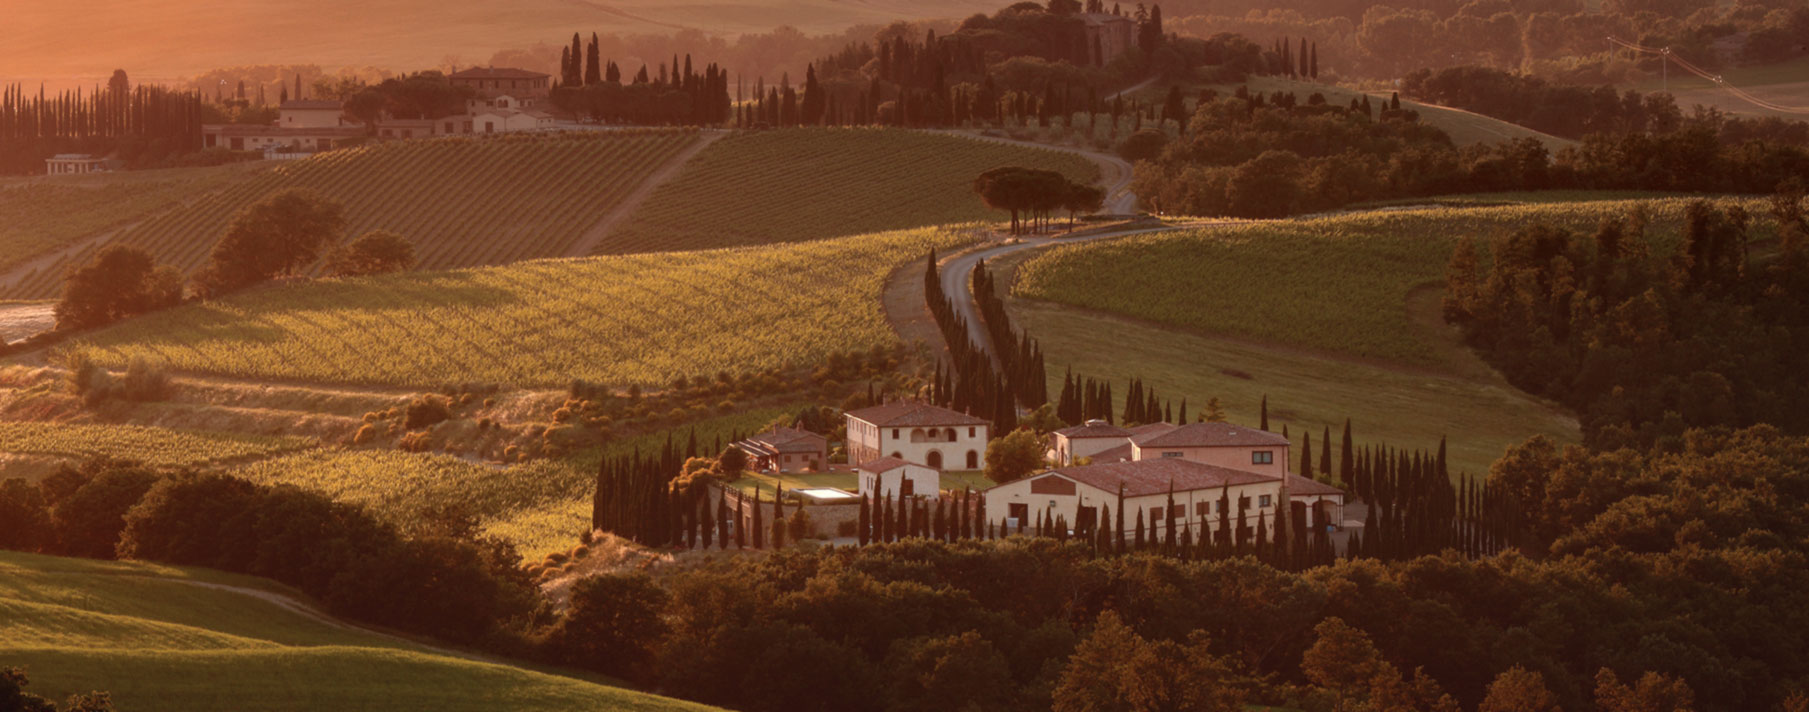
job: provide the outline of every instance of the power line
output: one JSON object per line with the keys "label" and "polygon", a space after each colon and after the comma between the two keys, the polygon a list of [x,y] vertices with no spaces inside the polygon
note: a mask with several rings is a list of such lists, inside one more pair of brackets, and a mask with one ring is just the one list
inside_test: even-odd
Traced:
{"label": "power line", "polygon": [[1801,114],[1809,114],[1809,107],[1799,107],[1785,106],[1753,95],[1749,92],[1726,81],[1722,76],[1712,74],[1677,55],[1668,48],[1655,48],[1624,41],[1611,36],[1606,38],[1611,43],[1633,51],[1660,56],[1664,67],[1673,61],[1681,68],[1714,84],[1719,88],[1740,99],[1759,107],[1782,113]]}

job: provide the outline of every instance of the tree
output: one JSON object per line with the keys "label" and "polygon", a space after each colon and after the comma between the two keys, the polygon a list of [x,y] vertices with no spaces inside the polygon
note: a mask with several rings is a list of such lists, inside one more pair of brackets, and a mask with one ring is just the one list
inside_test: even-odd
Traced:
{"label": "tree", "polygon": [[45,497],[40,489],[21,478],[11,478],[0,482],[0,549],[30,552],[39,551],[52,543],[51,526]]}
{"label": "tree", "polygon": [[1073,225],[1076,213],[1096,213],[1104,207],[1105,192],[1103,188],[1096,186],[1075,183],[1071,183],[1063,199],[1062,206],[1070,214],[1070,230]]}
{"label": "tree", "polygon": [[271,194],[240,211],[230,223],[224,236],[214,247],[208,264],[195,280],[206,297],[217,297],[277,276],[290,274],[314,262],[322,249],[338,243],[345,226],[344,210],[340,204],[308,189],[292,188]]}
{"label": "tree", "polygon": [[125,514],[141,501],[159,478],[151,472],[136,466],[122,463],[101,462],[85,465],[83,469],[91,469],[88,481],[56,506],[51,517],[53,529],[60,543],[59,549],[67,555],[104,559],[115,559],[117,546],[125,525]]}
{"label": "tree", "polygon": [[103,248],[90,263],[71,271],[65,281],[62,298],[54,309],[59,329],[91,328],[177,304],[182,298],[181,275],[172,268],[155,266],[151,257],[138,248],[115,244]]}
{"label": "tree", "polygon": [[984,710],[1008,708],[1014,691],[1011,669],[1004,656],[990,642],[973,630],[956,635],[900,641],[888,656],[884,668],[898,673],[891,676],[890,709],[899,711]]}
{"label": "tree", "polygon": [[1614,672],[1607,668],[1601,668],[1596,677],[1595,702],[1601,712],[1694,712],[1694,693],[1684,681],[1653,672],[1647,672],[1631,687],[1622,683]]}
{"label": "tree", "polygon": [[1211,397],[1202,409],[1199,415],[1200,422],[1224,422],[1227,420],[1225,412],[1217,397]]}
{"label": "tree", "polygon": [[1116,612],[1108,610],[1098,616],[1093,632],[1077,647],[1064,668],[1054,693],[1054,712],[1104,712],[1128,709],[1124,702],[1124,691],[1130,681],[1131,664],[1143,642],[1135,632],[1123,624]]}
{"label": "tree", "polygon": [[361,276],[408,270],[416,264],[415,248],[411,241],[395,233],[383,230],[372,230],[332,251],[327,258],[327,268],[338,276]]}
{"label": "tree", "polygon": [[1364,699],[1373,681],[1383,675],[1392,675],[1398,678],[1398,672],[1383,658],[1366,633],[1350,626],[1339,617],[1328,617],[1315,627],[1316,641],[1302,656],[1301,670],[1310,682],[1331,691],[1338,697],[1339,710],[1348,709],[1348,703]]}
{"label": "tree", "polygon": [[749,464],[746,452],[732,444],[724,448],[717,459],[717,468],[723,473],[725,481],[733,481],[739,478]]}
{"label": "tree", "polygon": [[49,700],[39,696],[25,692],[24,687],[30,682],[24,668],[7,667],[0,669],[0,709],[9,712],[56,712],[56,706]]}
{"label": "tree", "polygon": [[1158,129],[1150,128],[1133,132],[1120,144],[1119,155],[1127,161],[1134,163],[1139,161],[1154,160],[1160,156],[1168,142],[1168,134]]}
{"label": "tree", "polygon": [[1019,429],[1003,437],[994,439],[988,446],[985,457],[985,474],[991,480],[1001,484],[1019,479],[1031,473],[1043,465],[1046,447],[1042,439],[1033,430]]}
{"label": "tree", "polygon": [[1476,712],[1562,712],[1555,697],[1547,688],[1541,674],[1517,665],[1498,675],[1489,686],[1485,697],[1478,707]]}
{"label": "tree", "polygon": [[652,645],[666,634],[667,627],[662,616],[669,600],[668,594],[643,573],[598,575],[581,579],[572,586],[570,608],[551,633],[549,641],[567,662],[613,675],[635,677],[641,672],[633,667],[647,660]]}
{"label": "tree", "polygon": [[379,122],[389,105],[389,97],[376,87],[367,87],[344,99],[344,114],[351,116],[366,127],[367,133],[374,136]]}

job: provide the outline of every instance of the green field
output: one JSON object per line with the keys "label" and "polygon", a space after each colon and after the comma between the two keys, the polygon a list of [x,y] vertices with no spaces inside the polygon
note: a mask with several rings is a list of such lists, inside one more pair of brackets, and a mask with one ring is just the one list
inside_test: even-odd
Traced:
{"label": "green field", "polygon": [[86,340],[98,362],[116,366],[139,354],[183,370],[245,377],[424,386],[455,382],[487,382],[518,386],[563,387],[576,378],[613,384],[663,385],[674,379],[815,363],[829,354],[898,343],[879,305],[885,280],[893,266],[973,240],[966,229],[936,228],[769,247],[531,262],[493,268],[384,276],[261,289],[216,302],[195,304],[139,318],[103,331]]}
{"label": "green field", "polygon": [[0,274],[36,257],[144,218],[194,196],[217,190],[264,168],[264,164],[246,163],[218,167],[139,171],[90,175],[0,179]]}
{"label": "green field", "polygon": [[201,466],[273,455],[311,448],[317,444],[313,439],[189,431],[147,426],[115,424],[74,424],[27,422],[0,422],[0,454],[36,455],[73,459],[84,459],[97,456],[136,461],[154,466],[169,467]]}
{"label": "green field", "polygon": [[1676,234],[1686,199],[1660,200],[1413,209],[1319,218],[1211,227],[1060,247],[1042,252],[1025,264],[1013,289],[1019,296],[1114,313],[1157,324],[1320,351],[1334,355],[1437,368],[1448,364],[1447,351],[1408,313],[1408,297],[1415,289],[1442,289],[1445,267],[1457,236],[1503,236],[1535,221],[1590,231],[1605,217],[1624,216],[1636,205],[1646,206],[1652,222],[1647,235],[1662,240]]}
{"label": "green field", "polygon": [[262,710],[379,710],[402,709],[469,710],[701,710],[709,708],[591,682],[445,654],[390,637],[352,628],[253,594],[279,594],[294,607],[295,596],[273,582],[215,572],[127,562],[107,562],[0,552],[0,665],[26,667],[32,680],[27,691],[55,699],[96,689],[110,691],[120,709],[147,712],[205,709]]}
{"label": "green field", "polygon": [[999,219],[1002,214],[986,208],[972,190],[972,180],[981,172],[998,166],[1019,165],[1057,170],[1085,183],[1097,180],[1098,168],[1087,159],[1068,153],[897,129],[793,129],[737,133],[713,144],[688,163],[677,177],[656,189],[651,198],[597,248],[599,254],[692,249],[798,241],[968,221]]}
{"label": "green field", "polygon": [[[560,458],[505,466],[476,462],[448,455],[411,453],[392,450],[316,450],[273,459],[237,469],[234,474],[264,484],[291,484],[361,506],[407,530],[419,522],[421,513],[432,507],[456,507],[477,517],[481,530],[515,544],[528,561],[575,546],[588,523],[599,455],[622,456],[636,450],[644,454],[656,453],[664,445],[665,431],[654,434],[618,439],[606,446]],[[702,450],[710,450],[717,442],[728,442],[732,433],[749,434],[785,413],[797,411],[795,407],[763,408],[706,419],[673,432],[681,447],[694,428]]]}
{"label": "green field", "polygon": [[[158,214],[124,231],[113,242],[141,247],[161,261],[191,272],[201,266],[235,214],[242,208],[280,189],[310,188],[345,205],[348,239],[372,229],[391,230],[415,242],[420,269],[442,269],[507,263],[527,259],[568,255],[582,236],[658,168],[697,138],[693,131],[657,130],[401,141],[331,152],[270,168],[235,183],[230,189],[191,195],[185,206]],[[44,269],[12,290],[13,297],[49,297],[58,294],[62,268]],[[66,262],[79,264],[92,254],[89,249]]]}

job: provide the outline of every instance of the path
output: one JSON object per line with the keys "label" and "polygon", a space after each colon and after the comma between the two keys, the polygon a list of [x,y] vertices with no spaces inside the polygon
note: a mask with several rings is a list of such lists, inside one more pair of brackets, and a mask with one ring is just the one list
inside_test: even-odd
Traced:
{"label": "path", "polygon": [[97,250],[115,237],[141,224],[144,220],[137,220],[77,240],[65,246],[40,254],[0,272],[0,292],[16,289],[27,279],[44,270],[53,268],[65,260],[85,253],[90,250]]}
{"label": "path", "polygon": [[16,342],[52,329],[55,325],[54,305],[49,303],[27,303],[23,304],[0,304],[0,344]]}
{"label": "path", "polygon": [[583,234],[566,253],[568,257],[590,257],[615,228],[629,217],[652,195],[653,191],[677,175],[690,160],[714,142],[729,134],[726,130],[701,130],[697,140],[674,156],[647,178],[612,210]]}

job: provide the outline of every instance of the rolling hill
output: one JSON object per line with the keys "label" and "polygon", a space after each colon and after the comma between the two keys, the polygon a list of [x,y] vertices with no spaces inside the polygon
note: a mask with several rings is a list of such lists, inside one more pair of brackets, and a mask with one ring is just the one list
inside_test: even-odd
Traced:
{"label": "rolling hill", "polygon": [[970,182],[981,172],[998,166],[1019,165],[1060,171],[1076,181],[1096,182],[1100,170],[1087,160],[1071,153],[897,129],[797,129],[735,133],[705,149],[674,179],[659,186],[648,201],[596,248],[596,254],[693,249],[788,242],[995,218],[1000,215],[974,197]]}
{"label": "rolling hill", "polygon": [[879,306],[885,279],[895,265],[975,239],[964,229],[936,228],[764,247],[531,262],[493,268],[413,273],[262,288],[213,302],[196,303],[135,319],[99,332],[75,345],[108,366],[122,366],[135,354],[162,361],[182,370],[249,378],[424,387],[473,381],[527,387],[563,387],[575,379],[619,385],[663,385],[676,378],[812,364],[831,354],[898,343]]}
{"label": "rolling hill", "polygon": [[110,691],[121,709],[152,712],[202,709],[267,710],[544,710],[603,709],[653,712],[713,709],[667,698],[463,656],[348,626],[323,616],[276,583],[254,578],[142,563],[94,561],[0,552],[0,664],[27,667],[31,692],[53,698],[96,689]]}

